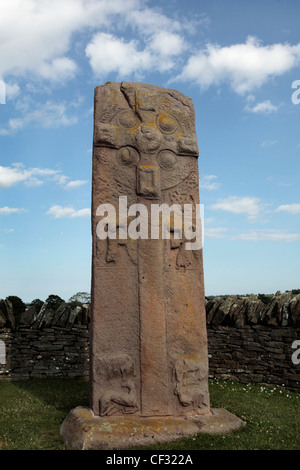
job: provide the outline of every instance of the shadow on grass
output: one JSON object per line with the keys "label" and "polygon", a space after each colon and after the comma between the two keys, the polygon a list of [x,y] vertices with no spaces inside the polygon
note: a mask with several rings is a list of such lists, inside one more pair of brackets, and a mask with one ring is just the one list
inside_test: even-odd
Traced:
{"label": "shadow on grass", "polygon": [[28,395],[34,396],[37,400],[47,406],[52,406],[59,410],[68,410],[78,406],[89,406],[89,383],[87,380],[77,379],[46,378],[36,378],[20,382],[16,381],[12,382],[12,385],[17,389],[24,392]]}

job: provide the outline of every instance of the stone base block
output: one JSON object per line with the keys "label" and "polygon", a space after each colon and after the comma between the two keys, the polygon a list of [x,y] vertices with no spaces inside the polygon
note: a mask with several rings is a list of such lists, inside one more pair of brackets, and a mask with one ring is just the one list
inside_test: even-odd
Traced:
{"label": "stone base block", "polygon": [[195,435],[199,432],[213,434],[224,434],[240,428],[245,425],[244,421],[224,409],[211,409],[211,414],[194,417],[139,417],[131,415],[125,416],[100,417],[94,415],[90,409],[82,407],[77,407],[70,412],[62,423],[60,431],[66,443],[70,448],[79,450],[96,449],[110,450],[115,449],[129,449],[129,448],[179,440],[184,437],[189,437]]}

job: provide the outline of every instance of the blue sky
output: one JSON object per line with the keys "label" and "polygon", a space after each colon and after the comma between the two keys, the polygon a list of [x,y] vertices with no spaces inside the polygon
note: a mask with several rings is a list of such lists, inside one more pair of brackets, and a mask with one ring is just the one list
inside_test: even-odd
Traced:
{"label": "blue sky", "polygon": [[151,1],[139,0],[1,0],[0,5],[0,165],[0,298],[16,294],[27,302],[37,298],[45,299],[49,294],[57,294],[66,300],[77,291],[90,291],[91,263],[91,230],[90,223],[93,111],[94,87],[109,81],[141,81],[179,90],[194,100],[199,153],[200,197],[205,213],[204,267],[206,295],[260,293],[274,293],[300,287],[300,208],[299,185],[300,163],[300,80],[300,40],[299,31],[300,3],[295,0],[286,1],[186,0]]}

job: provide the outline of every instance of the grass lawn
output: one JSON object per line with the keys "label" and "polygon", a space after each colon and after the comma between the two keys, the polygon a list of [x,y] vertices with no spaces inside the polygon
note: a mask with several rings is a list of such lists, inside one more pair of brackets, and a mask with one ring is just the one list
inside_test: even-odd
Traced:
{"label": "grass lawn", "polygon": [[[240,430],[227,435],[215,436],[200,434],[194,437],[171,443],[146,447],[153,450],[300,450],[300,394],[277,386],[272,387],[254,384],[245,385],[236,383],[211,380],[210,385],[211,406],[215,408],[223,407],[235,414],[247,422],[246,427]],[[77,406],[88,406],[88,382],[79,380],[37,379],[20,382],[0,382],[0,450],[63,450],[67,448],[64,444],[59,432],[60,425],[70,410]]]}

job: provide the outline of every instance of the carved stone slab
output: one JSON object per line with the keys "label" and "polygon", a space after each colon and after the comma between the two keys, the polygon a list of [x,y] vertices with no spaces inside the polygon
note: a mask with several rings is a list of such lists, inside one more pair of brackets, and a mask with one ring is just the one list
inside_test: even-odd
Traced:
{"label": "carved stone slab", "polygon": [[[176,227],[169,226],[170,239],[102,239],[97,238],[97,223],[102,219],[97,215],[97,206],[109,203],[116,207],[117,229],[122,225],[118,212],[120,196],[127,196],[127,208],[133,204],[142,204],[150,214],[153,205],[167,204],[170,208],[174,203],[183,209],[187,203],[195,210],[199,200],[198,169],[198,153],[192,100],[177,91],[140,83],[109,82],[95,89],[93,176],[93,210],[92,221],[93,239],[92,306],[92,375],[91,396],[93,412],[97,415],[125,414],[129,413],[143,416],[166,415],[188,415],[209,413],[208,374],[202,255],[202,250],[187,250],[185,236],[175,237]],[[151,219],[147,230],[151,233]]]}
{"label": "carved stone slab", "polygon": [[[61,432],[70,447],[78,449],[94,448],[105,449],[121,448],[179,439],[200,432],[221,433],[240,428],[245,423],[225,410],[210,409],[208,385],[208,358],[202,252],[201,246],[193,243],[199,205],[198,153],[192,100],[177,91],[140,83],[109,82],[95,89],[92,200],[92,235],[93,241],[90,358],[90,410],[78,407],[71,411],[62,424]],[[169,207],[169,220],[164,219],[163,210]],[[153,224],[152,215],[158,213],[162,216]],[[190,219],[185,219],[186,207],[190,210]]]}

